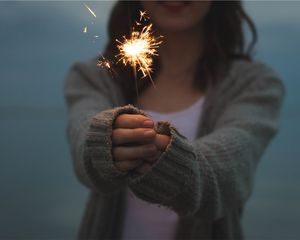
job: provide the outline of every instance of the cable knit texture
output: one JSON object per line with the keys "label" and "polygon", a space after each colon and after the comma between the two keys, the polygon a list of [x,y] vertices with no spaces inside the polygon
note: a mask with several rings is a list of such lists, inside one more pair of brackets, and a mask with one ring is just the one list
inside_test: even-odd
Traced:
{"label": "cable knit texture", "polygon": [[260,158],[278,129],[280,110],[284,96],[284,86],[276,73],[265,64],[240,61],[233,62],[227,76],[215,86],[207,91],[202,117],[195,141],[191,142],[183,136],[169,122],[159,122],[155,127],[157,132],[170,135],[171,139],[169,144],[158,160],[149,171],[142,175],[135,175],[117,170],[114,165],[111,152],[112,148],[111,136],[113,123],[117,116],[124,113],[146,115],[143,111],[125,103],[119,88],[104,70],[96,67],[95,60],[87,63],[75,64],[67,77],[65,88],[65,95],[69,113],[68,135],[76,174],[81,182],[92,190],[81,225],[79,239],[121,239],[125,201],[125,192],[129,188],[140,198],[151,203],[166,206],[175,211],[180,216],[175,239],[242,239],[242,232],[240,218],[245,203],[252,193],[255,171]]}

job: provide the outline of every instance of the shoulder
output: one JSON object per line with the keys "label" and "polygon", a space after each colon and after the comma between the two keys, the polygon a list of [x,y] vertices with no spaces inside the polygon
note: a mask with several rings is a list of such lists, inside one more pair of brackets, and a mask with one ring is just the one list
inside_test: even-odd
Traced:
{"label": "shoulder", "polygon": [[219,105],[220,111],[230,104],[240,102],[258,102],[267,101],[282,102],[286,93],[285,87],[279,74],[271,67],[264,63],[256,61],[251,62],[243,60],[237,60],[232,62],[230,67],[225,77],[219,81],[215,88],[212,88],[208,95],[209,100],[213,106]]}
{"label": "shoulder", "polygon": [[98,66],[96,57],[87,61],[75,62],[70,68],[65,81],[67,86],[70,85],[72,86],[77,85],[88,85],[93,88],[99,90],[106,92],[116,91],[119,87],[119,86],[114,79],[113,73],[109,72],[106,68]]}
{"label": "shoulder", "polygon": [[237,79],[240,81],[260,81],[265,78],[272,78],[276,81],[283,85],[283,83],[280,75],[277,71],[267,64],[259,61],[234,60],[236,61],[232,61],[229,71],[228,76]]}
{"label": "shoulder", "polygon": [[224,84],[228,86],[229,85],[239,91],[246,89],[268,89],[277,88],[284,96],[285,92],[285,87],[282,79],[279,73],[270,66],[268,64],[258,61],[235,60],[231,64],[227,75],[224,80]]}
{"label": "shoulder", "polygon": [[124,100],[122,92],[120,87],[114,79],[114,76],[108,72],[108,70],[102,67],[97,66],[97,59],[95,58],[90,60],[82,62],[77,62],[72,65],[66,77],[64,87],[64,92],[81,92],[85,91],[90,94],[99,94],[99,93],[103,94],[109,98],[117,105],[122,104]]}

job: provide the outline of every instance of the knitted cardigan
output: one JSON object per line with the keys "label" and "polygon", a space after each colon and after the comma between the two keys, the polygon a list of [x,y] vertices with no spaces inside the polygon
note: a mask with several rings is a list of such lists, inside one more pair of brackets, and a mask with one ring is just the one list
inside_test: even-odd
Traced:
{"label": "knitted cardigan", "polygon": [[262,63],[239,60],[233,62],[225,78],[212,88],[208,89],[196,141],[190,141],[180,134],[173,125],[162,121],[156,127],[157,131],[171,135],[170,144],[150,170],[141,176],[119,171],[114,166],[111,152],[112,146],[111,136],[113,123],[117,116],[124,113],[145,114],[142,110],[126,103],[119,88],[105,70],[97,67],[95,61],[75,64],[71,69],[65,83],[65,98],[68,108],[69,117],[67,131],[76,174],[81,182],[91,190],[78,235],[78,239],[121,239],[126,201],[126,191],[130,188],[136,196],[151,203],[168,207],[179,215],[176,231],[176,239],[243,239],[241,220],[243,207],[251,194],[256,167],[266,147],[277,132],[279,116],[285,89],[279,77],[271,68]]}

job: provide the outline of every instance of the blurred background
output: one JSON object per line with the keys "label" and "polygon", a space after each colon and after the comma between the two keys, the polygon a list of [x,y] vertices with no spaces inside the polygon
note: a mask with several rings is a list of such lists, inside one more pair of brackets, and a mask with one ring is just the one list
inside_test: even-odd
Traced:
{"label": "blurred background", "polygon": [[[86,2],[98,14],[95,20],[81,2],[8,2],[0,2],[0,157],[1,161],[0,174],[0,239],[15,239],[19,238],[34,239],[74,239],[84,208],[88,192],[77,180],[74,174],[65,133],[66,123],[66,112],[63,96],[64,79],[70,66],[77,61],[83,61],[93,57],[102,50],[106,41],[106,23],[113,2]],[[259,40],[257,47],[256,59],[268,63],[280,74],[286,86],[287,92],[281,119],[281,130],[267,150],[258,169],[254,192],[246,207],[243,223],[247,239],[300,239],[300,233],[300,156],[299,140],[300,136],[300,110],[299,105],[300,73],[299,69],[300,55],[299,43],[300,39],[300,1],[255,1],[245,3],[246,9],[257,25]],[[83,26],[88,26],[88,34],[83,33]]]}

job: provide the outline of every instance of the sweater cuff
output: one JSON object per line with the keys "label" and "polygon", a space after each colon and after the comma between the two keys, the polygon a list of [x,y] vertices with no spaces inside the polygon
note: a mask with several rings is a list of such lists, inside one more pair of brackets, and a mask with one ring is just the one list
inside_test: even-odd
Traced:
{"label": "sweater cuff", "polygon": [[112,150],[112,130],[115,119],[120,115],[124,113],[129,114],[140,114],[145,115],[145,113],[131,105],[125,105],[127,106],[118,107],[111,109],[103,111],[97,114],[92,118],[86,138],[84,150],[84,158],[87,166],[89,166],[90,174],[96,183],[99,177],[109,182],[117,184],[125,185],[127,183],[126,178],[129,173],[120,171],[116,168],[113,161]]}
{"label": "sweater cuff", "polygon": [[[196,184],[196,179],[199,179],[199,165],[196,160],[196,156],[194,152],[193,147],[184,136],[180,135],[176,128],[171,125],[167,122],[159,122],[156,127],[157,132],[170,135],[171,139],[169,144],[158,160],[149,171],[142,175],[138,176],[130,176],[129,185],[133,192],[140,198],[146,201],[166,206],[174,210],[179,214],[186,214],[186,211],[189,207],[181,205],[191,204],[188,202],[192,199],[200,199],[194,196],[189,196],[185,193],[195,192],[195,189],[189,189]],[[185,201],[189,198],[189,201]]]}

